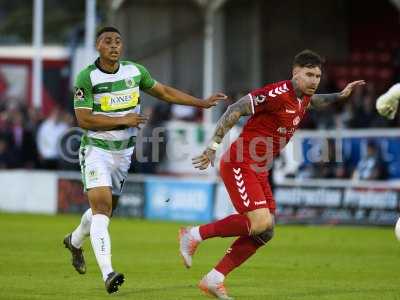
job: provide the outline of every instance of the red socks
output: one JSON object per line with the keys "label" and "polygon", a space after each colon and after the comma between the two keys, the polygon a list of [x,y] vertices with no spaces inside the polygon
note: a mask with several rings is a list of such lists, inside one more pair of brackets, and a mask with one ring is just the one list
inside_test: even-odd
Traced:
{"label": "red socks", "polygon": [[228,250],[226,254],[222,259],[217,265],[215,269],[226,276],[229,273],[234,269],[239,266],[249,258],[256,252],[258,248],[262,246],[261,244],[255,241],[252,237],[248,236],[242,236],[235,240],[235,241]]}
{"label": "red socks", "polygon": [[199,230],[201,237],[203,240],[214,237],[221,237],[244,236],[249,236],[250,232],[250,225],[251,227],[250,221],[246,215],[234,214],[222,219],[215,222],[200,226]]}

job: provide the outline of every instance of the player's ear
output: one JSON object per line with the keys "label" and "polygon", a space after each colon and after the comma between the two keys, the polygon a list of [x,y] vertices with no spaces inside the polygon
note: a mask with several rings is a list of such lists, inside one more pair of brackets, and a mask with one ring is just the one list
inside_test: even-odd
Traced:
{"label": "player's ear", "polygon": [[100,39],[97,39],[96,42],[95,47],[98,52],[99,50],[100,46],[99,48],[99,43]]}
{"label": "player's ear", "polygon": [[292,74],[293,78],[297,77],[297,76],[299,72],[299,68],[300,67],[297,66],[293,67],[292,72]]}

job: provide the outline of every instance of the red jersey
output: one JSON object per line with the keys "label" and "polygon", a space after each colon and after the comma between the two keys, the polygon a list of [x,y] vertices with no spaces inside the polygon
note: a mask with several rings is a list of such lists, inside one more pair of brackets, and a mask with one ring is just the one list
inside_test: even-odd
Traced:
{"label": "red jersey", "polygon": [[[232,145],[230,150],[231,158],[238,160],[248,161],[264,164],[271,162],[273,158],[282,150],[289,141],[298,127],[309,105],[311,98],[310,96],[303,96],[301,99],[296,96],[291,80],[288,80],[266,85],[249,93],[252,103],[252,115],[245,125],[240,136]],[[239,147],[243,149],[243,159],[241,156]]]}

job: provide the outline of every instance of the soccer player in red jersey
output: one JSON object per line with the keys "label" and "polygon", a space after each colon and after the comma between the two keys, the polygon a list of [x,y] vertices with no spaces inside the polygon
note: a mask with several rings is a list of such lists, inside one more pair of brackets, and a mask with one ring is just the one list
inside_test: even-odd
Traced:
{"label": "soccer player in red jersey", "polygon": [[289,141],[298,127],[308,108],[321,107],[333,102],[348,98],[355,87],[365,84],[363,80],[349,83],[340,93],[324,94],[314,94],[318,87],[321,77],[321,69],[323,61],[319,55],[309,50],[305,50],[296,55],[293,64],[293,79],[270,84],[251,92],[230,106],[218,122],[215,132],[209,145],[201,155],[193,159],[193,163],[196,168],[203,170],[214,163],[216,151],[226,133],[237,123],[241,116],[251,116],[244,127],[240,136],[230,147],[223,156],[220,163],[220,173],[233,204],[238,213],[217,221],[200,226],[181,228],[179,233],[180,247],[180,253],[187,268],[192,266],[192,258],[198,245],[203,241],[215,237],[238,237],[231,246],[222,259],[199,283],[199,288],[203,291],[220,299],[231,299],[228,295],[224,286],[224,279],[229,273],[247,260],[262,246],[272,239],[274,227],[275,202],[268,181],[268,167],[274,158]]}

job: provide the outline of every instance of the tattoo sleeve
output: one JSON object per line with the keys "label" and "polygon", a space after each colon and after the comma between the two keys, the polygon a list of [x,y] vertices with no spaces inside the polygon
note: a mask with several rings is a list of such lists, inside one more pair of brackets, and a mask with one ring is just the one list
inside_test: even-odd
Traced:
{"label": "tattoo sleeve", "polygon": [[324,107],[339,100],[340,99],[339,97],[340,93],[333,93],[329,94],[316,94],[312,96],[311,100],[311,104],[312,108],[317,108]]}
{"label": "tattoo sleeve", "polygon": [[219,120],[216,127],[212,140],[217,143],[221,143],[226,133],[237,123],[241,116],[246,116],[251,115],[252,111],[252,105],[250,96],[246,95],[233,104],[231,104]]}

